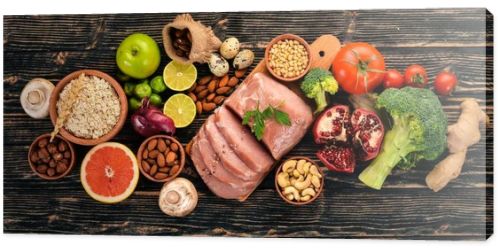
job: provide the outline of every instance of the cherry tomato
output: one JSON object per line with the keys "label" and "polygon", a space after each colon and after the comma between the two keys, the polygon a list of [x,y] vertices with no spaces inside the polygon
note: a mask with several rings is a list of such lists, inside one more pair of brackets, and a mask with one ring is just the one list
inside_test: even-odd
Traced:
{"label": "cherry tomato", "polygon": [[341,48],[333,61],[332,68],[335,78],[343,89],[350,94],[361,94],[370,92],[378,86],[382,81],[384,77],[385,64],[383,55],[378,50],[368,43],[357,42],[355,43],[350,43]]}
{"label": "cherry tomato", "polygon": [[404,79],[403,75],[397,70],[395,69],[391,69],[386,71],[385,76],[383,82],[384,87],[387,88],[399,88],[403,87],[404,83]]}
{"label": "cherry tomato", "polygon": [[420,65],[416,64],[407,67],[405,74],[405,81],[407,85],[414,87],[422,88],[426,86],[428,82],[428,79],[427,74],[425,68]]}
{"label": "cherry tomato", "polygon": [[454,89],[457,83],[457,79],[456,75],[452,72],[445,70],[440,72],[437,76],[435,80],[435,91],[440,95],[450,95],[451,93]]}

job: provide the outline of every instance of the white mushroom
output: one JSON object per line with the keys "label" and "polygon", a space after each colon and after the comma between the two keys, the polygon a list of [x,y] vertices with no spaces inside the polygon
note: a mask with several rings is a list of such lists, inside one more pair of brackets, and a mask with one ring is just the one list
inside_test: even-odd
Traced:
{"label": "white mushroom", "polygon": [[184,178],[177,178],[167,183],[162,187],[159,198],[159,207],[165,214],[176,217],[183,217],[191,213],[195,208],[197,204],[198,198],[197,190],[192,183],[188,180]]}
{"label": "white mushroom", "polygon": [[20,99],[21,104],[25,112],[31,117],[37,119],[44,118],[48,116],[49,112],[49,102],[50,96],[55,86],[48,80],[41,78],[34,78],[28,82],[21,92]]}

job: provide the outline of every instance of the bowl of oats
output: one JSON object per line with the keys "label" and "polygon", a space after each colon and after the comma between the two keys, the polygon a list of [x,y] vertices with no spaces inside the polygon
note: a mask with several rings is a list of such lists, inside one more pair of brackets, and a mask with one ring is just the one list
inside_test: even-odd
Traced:
{"label": "bowl of oats", "polygon": [[53,136],[58,133],[70,142],[81,145],[96,145],[110,140],[120,131],[125,122],[128,110],[127,98],[122,88],[118,82],[106,73],[100,71],[87,69],[77,71],[70,74],[63,78],[56,86],[51,95],[49,110],[51,120],[54,126]]}

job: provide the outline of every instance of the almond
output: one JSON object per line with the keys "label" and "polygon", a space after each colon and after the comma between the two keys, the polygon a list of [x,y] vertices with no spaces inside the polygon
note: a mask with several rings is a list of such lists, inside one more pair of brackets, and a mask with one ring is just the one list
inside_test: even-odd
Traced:
{"label": "almond", "polygon": [[151,165],[151,168],[149,172],[150,175],[153,176],[157,173],[158,167],[157,165],[153,165],[152,167]]}
{"label": "almond", "polygon": [[193,143],[192,139],[191,141],[189,141],[185,148],[185,150],[186,154],[190,155],[191,153],[191,148]]}
{"label": "almond", "polygon": [[159,167],[161,168],[165,166],[165,158],[163,154],[158,154],[157,158],[156,162],[157,161]]}
{"label": "almond", "polygon": [[170,146],[170,149],[175,152],[177,152],[179,147],[176,143],[172,143]]}
{"label": "almond", "polygon": [[213,93],[209,94],[206,98],[206,102],[207,101],[211,102],[215,97],[216,96],[215,93]]}
{"label": "almond", "polygon": [[198,86],[194,89],[194,91],[195,93],[199,93],[207,88],[207,86],[200,85]]}
{"label": "almond", "polygon": [[234,76],[232,77],[231,78],[228,83],[228,86],[233,87],[237,85],[239,81],[239,79]]}
{"label": "almond", "polygon": [[197,100],[197,99],[196,95],[192,92],[188,93],[188,95],[195,103]]}
{"label": "almond", "polygon": [[164,140],[163,139],[159,139],[158,142],[157,148],[161,153],[162,151],[162,153],[166,151],[167,147]]}
{"label": "almond", "polygon": [[227,85],[229,80],[229,76],[227,74],[223,76],[218,85],[219,88],[221,88]]}
{"label": "almond", "polygon": [[153,139],[149,141],[147,145],[147,149],[150,151],[154,150],[156,148],[158,140],[157,139]]}
{"label": "almond", "polygon": [[235,74],[235,75],[237,78],[241,78],[245,75],[247,68],[243,69],[241,69],[236,71]]}
{"label": "almond", "polygon": [[199,100],[198,102],[197,100],[196,105],[197,114],[201,114],[202,112],[202,104]]}
{"label": "almond", "polygon": [[217,87],[217,83],[218,84],[216,79],[212,80],[208,85],[208,90],[212,93],[214,92],[216,87]]}
{"label": "almond", "polygon": [[228,93],[231,89],[231,87],[227,86],[220,88],[216,90],[216,93],[220,95]]}
{"label": "almond", "polygon": [[218,96],[214,98],[213,102],[217,105],[219,105],[224,101],[225,97],[223,96]]}
{"label": "almond", "polygon": [[158,150],[152,150],[154,151],[150,151],[148,155],[149,158],[156,158],[158,156],[159,152]]}
{"label": "almond", "polygon": [[169,168],[167,167],[162,167],[164,168],[159,168],[158,170],[159,172],[168,173],[169,172]]}
{"label": "almond", "polygon": [[180,169],[180,165],[174,165],[170,171],[169,174],[172,175],[176,174],[179,170]]}
{"label": "almond", "polygon": [[202,103],[203,109],[203,111],[207,111],[206,112],[214,110],[216,108],[216,104],[214,103],[208,102],[210,103],[204,102]]}
{"label": "almond", "polygon": [[168,177],[169,176],[165,173],[160,172],[156,173],[156,175],[154,175],[154,178],[158,180],[162,180]]}
{"label": "almond", "polygon": [[208,91],[210,90],[206,89],[202,91],[197,94],[197,98],[201,100],[202,99],[206,97],[209,93]]}
{"label": "almond", "polygon": [[147,149],[143,151],[142,156],[143,159],[147,159],[148,157],[149,152]]}
{"label": "almond", "polygon": [[198,82],[199,85],[205,85],[210,82],[213,76],[214,75],[208,75],[206,76],[205,76],[199,79]]}
{"label": "almond", "polygon": [[177,157],[176,153],[171,151],[170,153],[169,151],[166,157],[166,161],[169,166],[171,166]]}
{"label": "almond", "polygon": [[141,162],[141,166],[145,172],[146,171],[148,174],[149,172],[151,168],[151,167],[147,161],[142,160]]}

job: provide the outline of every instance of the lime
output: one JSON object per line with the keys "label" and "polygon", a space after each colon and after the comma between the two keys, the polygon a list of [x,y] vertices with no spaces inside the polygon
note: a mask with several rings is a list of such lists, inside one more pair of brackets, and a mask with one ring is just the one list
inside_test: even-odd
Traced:
{"label": "lime", "polygon": [[153,103],[153,105],[158,107],[162,104],[162,100],[161,96],[155,93],[152,93],[150,97],[149,98],[152,105]]}
{"label": "lime", "polygon": [[153,92],[158,94],[164,92],[167,88],[163,80],[163,77],[161,76],[156,76],[149,83],[151,87]]}
{"label": "lime", "polygon": [[152,91],[151,87],[149,85],[147,80],[144,81],[140,83],[135,86],[134,91],[135,96],[141,99],[145,97],[149,97],[151,95]]}
{"label": "lime", "polygon": [[172,96],[166,101],[164,107],[163,111],[165,115],[169,116],[174,122],[176,128],[183,128],[187,126],[192,123],[196,115],[196,106],[193,100],[188,96],[184,94],[180,93]]}
{"label": "lime", "polygon": [[185,64],[175,61],[171,61],[165,68],[163,72],[163,76],[166,86],[175,91],[183,91],[188,89],[195,83],[197,76],[197,72],[196,67],[192,64]]}
{"label": "lime", "polygon": [[141,105],[141,101],[138,99],[134,97],[131,98],[130,97],[128,102],[130,110],[133,111],[137,110]]}
{"label": "lime", "polygon": [[127,96],[132,96],[134,93],[134,91],[136,84],[132,82],[126,82],[124,85],[124,90]]}

